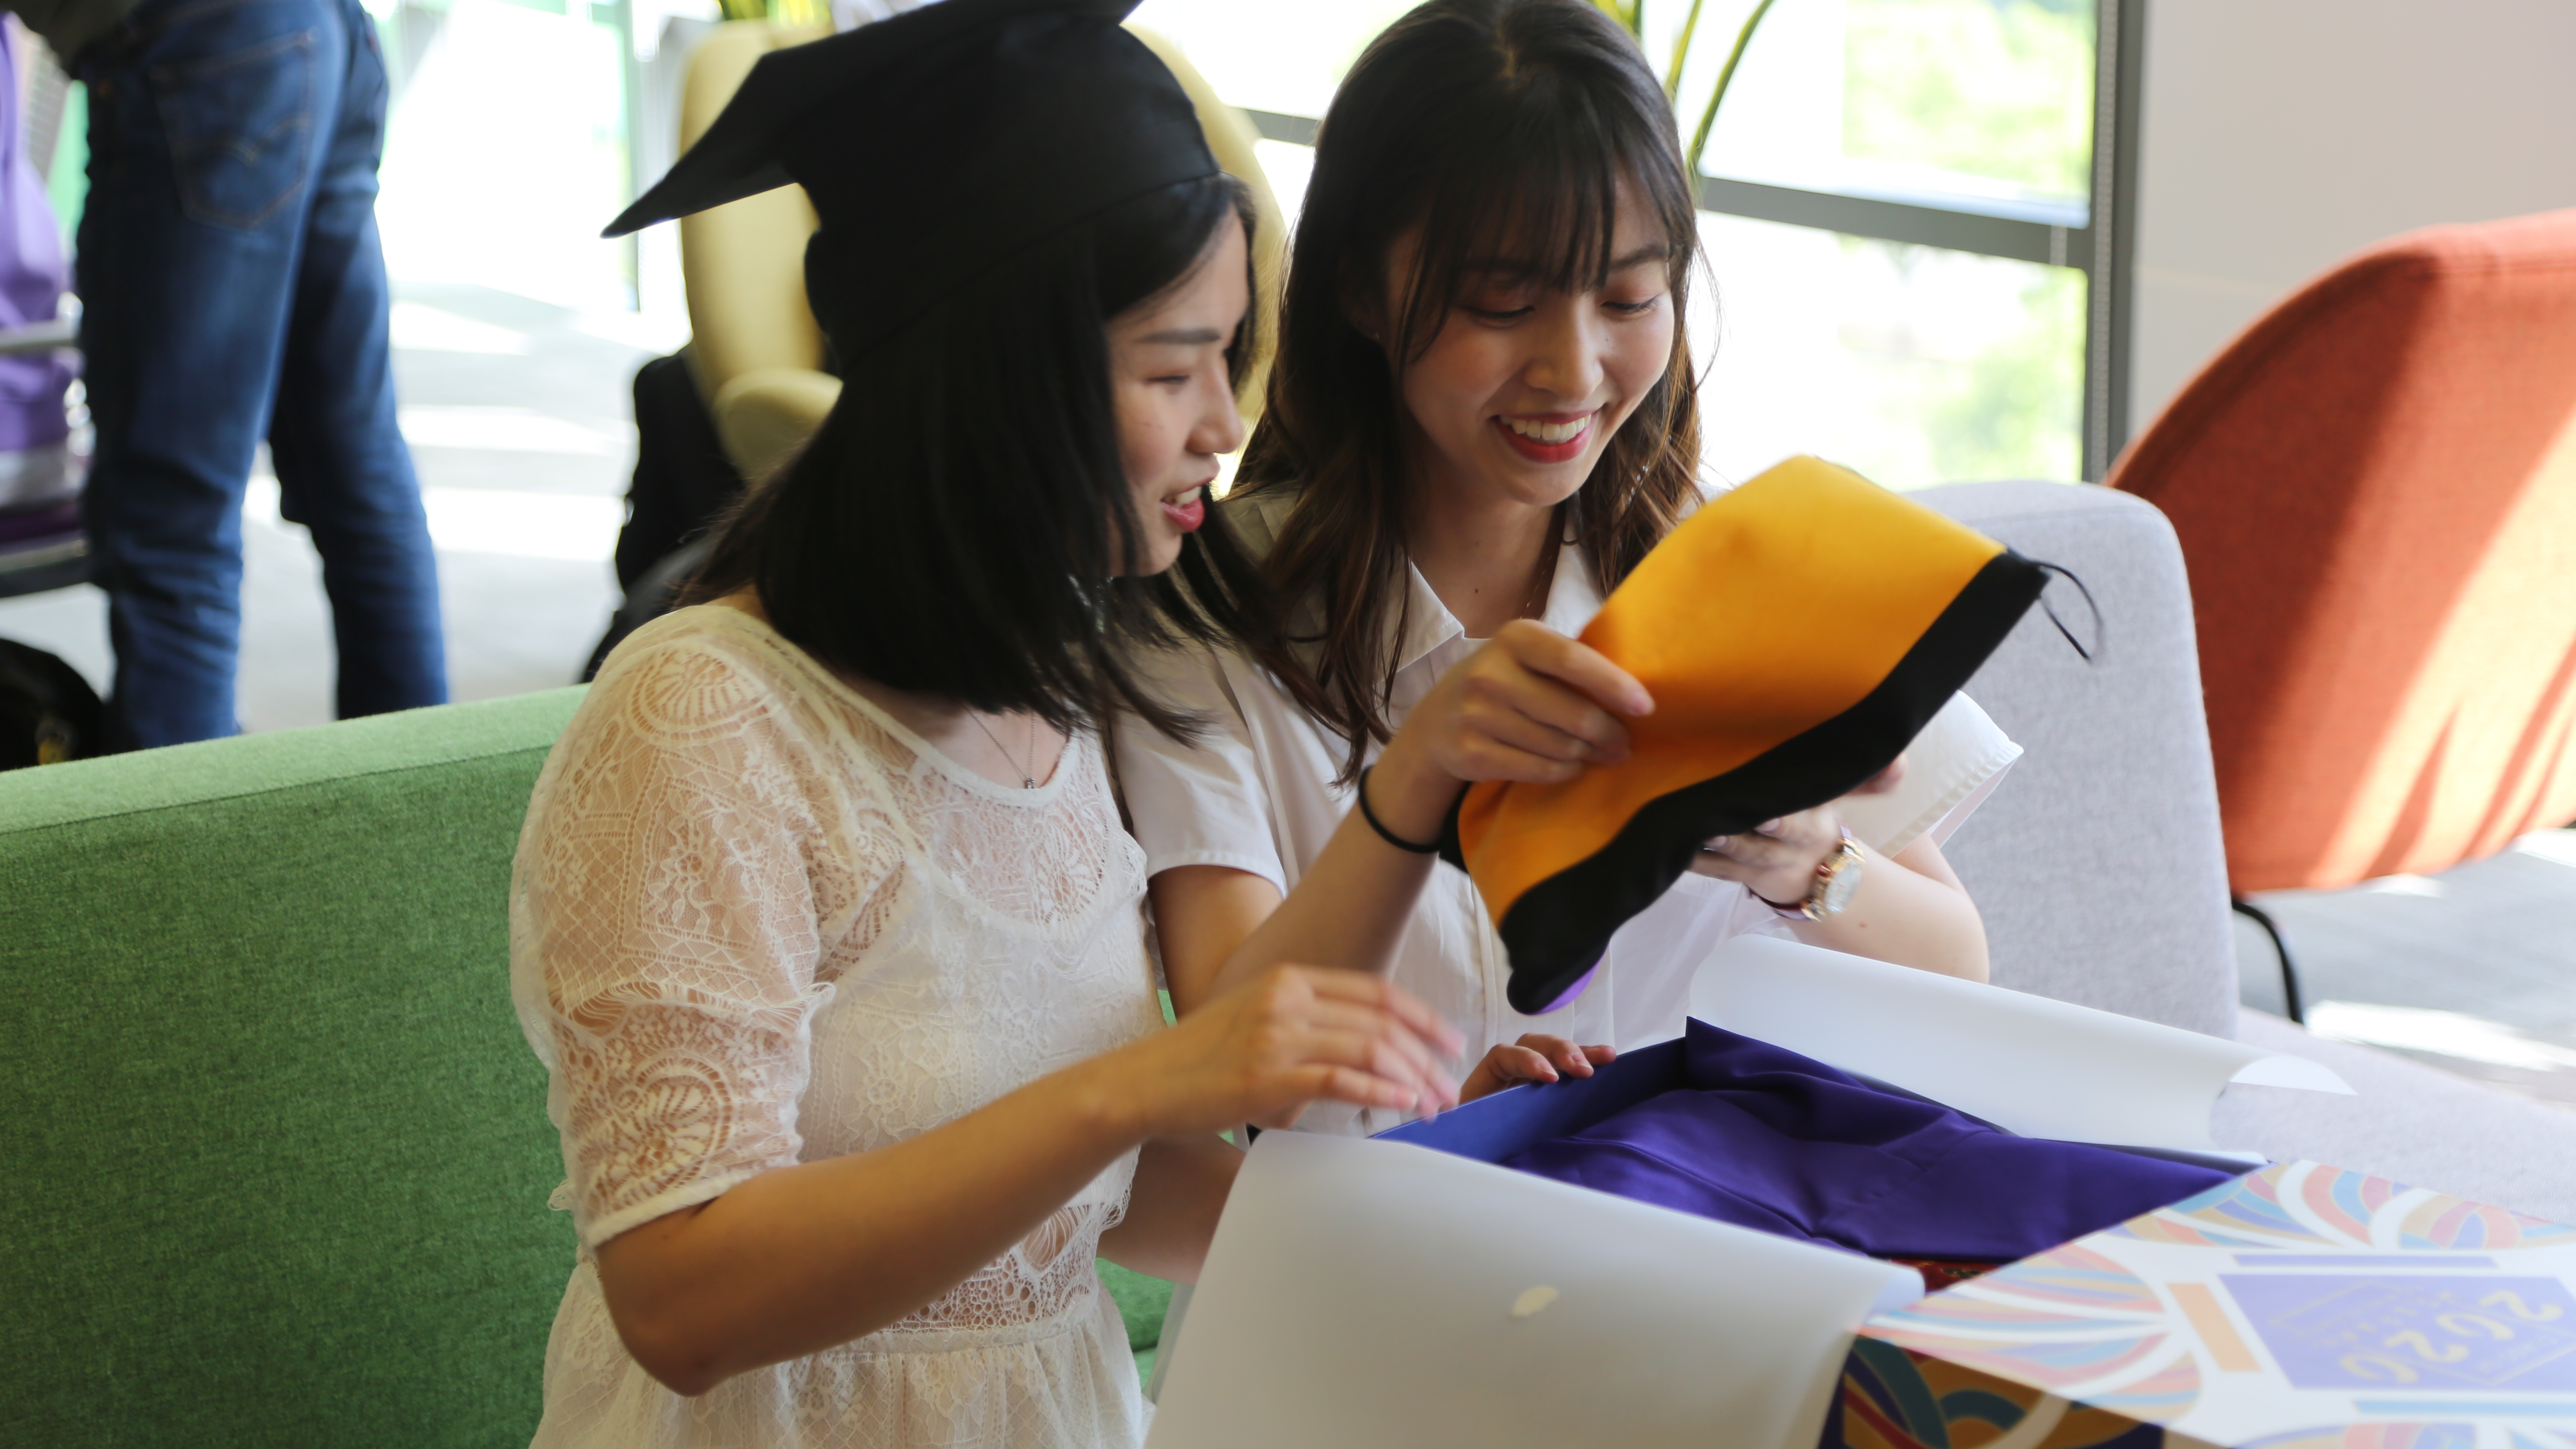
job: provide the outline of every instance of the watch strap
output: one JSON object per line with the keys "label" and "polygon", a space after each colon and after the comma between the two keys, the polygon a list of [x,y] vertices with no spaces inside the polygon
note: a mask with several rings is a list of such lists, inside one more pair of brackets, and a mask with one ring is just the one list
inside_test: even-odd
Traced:
{"label": "watch strap", "polygon": [[1860,844],[1845,826],[1840,831],[1840,841],[1836,850],[1817,865],[1808,894],[1796,903],[1784,904],[1756,894],[1755,898],[1790,921],[1811,921],[1824,919],[1839,912],[1824,910],[1824,903],[1838,876],[1844,871],[1857,866],[1860,860]]}

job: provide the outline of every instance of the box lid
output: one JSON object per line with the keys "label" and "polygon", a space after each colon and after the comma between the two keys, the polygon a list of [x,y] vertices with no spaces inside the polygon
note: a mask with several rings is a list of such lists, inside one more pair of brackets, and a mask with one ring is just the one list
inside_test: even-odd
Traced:
{"label": "box lid", "polygon": [[[1948,1444],[1952,1411],[1924,1366],[1949,1364],[2071,1404],[2103,1409],[2197,1442],[2230,1445],[2347,1444],[2344,1425],[2449,1426],[2460,1449],[2533,1449],[2576,1442],[2576,1228],[2342,1169],[2299,1161],[2281,1164],[1869,1320],[1853,1362],[1863,1390],[1894,1410],[1918,1442]],[[1871,1354],[1871,1342],[1908,1351]]]}

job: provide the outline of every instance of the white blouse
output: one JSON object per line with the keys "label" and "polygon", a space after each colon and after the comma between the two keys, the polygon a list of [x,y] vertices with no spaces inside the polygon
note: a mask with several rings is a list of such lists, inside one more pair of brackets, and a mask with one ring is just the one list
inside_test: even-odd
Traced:
{"label": "white blouse", "polygon": [[1040,1076],[1139,1038],[1162,1025],[1144,934],[1142,855],[1119,826],[1098,742],[1077,735],[1047,785],[1003,788],[952,762],[749,614],[713,605],[682,610],[642,628],[612,656],[540,774],[517,856],[511,909],[513,998],[530,1043],[545,1063],[568,1176],[555,1201],[572,1212],[581,1250],[548,1345],[539,1446],[1025,1446],[1040,1449],[1140,1444],[1147,1417],[1119,1313],[1092,1267],[1101,1234],[1124,1214],[1135,1154],[1112,1165],[1011,1252],[892,1326],[816,1354],[728,1379],[696,1400],[674,1395],[632,1362],[608,1317],[591,1252],[611,1237],[780,1167],[888,1146],[955,1119]]}
{"label": "white blouse", "polygon": [[[1155,656],[1153,683],[1176,704],[1206,718],[1208,727],[1194,744],[1178,745],[1150,728],[1122,720],[1113,739],[1120,787],[1150,875],[1190,864],[1224,866],[1261,876],[1285,894],[1294,888],[1351,807],[1351,790],[1335,784],[1346,746],[1249,658],[1235,651],[1190,649]],[[1508,1006],[1508,958],[1469,876],[1444,861],[1436,865],[1396,949],[1391,978],[1423,999],[1467,1037],[1466,1062],[1529,1031],[1631,1049],[1679,1034],[1693,974],[1722,940],[1746,932],[1789,934],[1779,915],[1736,884],[1690,873],[1616,933],[1588,989],[1551,1014],[1524,1016]],[[1908,750],[1906,773],[1896,791],[1846,802],[1840,810],[1856,838],[1891,856],[1922,837],[1943,841],[1986,795],[2021,750],[1962,694],[1941,710]],[[1448,669],[1478,646],[1409,564],[1389,713],[1398,723]],[[1571,637],[1588,624],[1604,600],[1579,548],[1563,550],[1540,623]],[[1274,489],[1226,505],[1237,531],[1255,553],[1268,549],[1294,495]],[[1368,1133],[1396,1124],[1400,1116],[1318,1105],[1298,1123],[1306,1129]]]}

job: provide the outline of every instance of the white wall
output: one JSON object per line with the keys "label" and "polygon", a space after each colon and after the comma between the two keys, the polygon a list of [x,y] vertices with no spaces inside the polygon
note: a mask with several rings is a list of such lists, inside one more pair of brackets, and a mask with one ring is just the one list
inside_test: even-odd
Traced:
{"label": "white wall", "polygon": [[2233,336],[2298,284],[2365,244],[2423,225],[2495,218],[2576,205],[2576,0],[2147,0],[2131,432],[2140,433],[2177,389]]}

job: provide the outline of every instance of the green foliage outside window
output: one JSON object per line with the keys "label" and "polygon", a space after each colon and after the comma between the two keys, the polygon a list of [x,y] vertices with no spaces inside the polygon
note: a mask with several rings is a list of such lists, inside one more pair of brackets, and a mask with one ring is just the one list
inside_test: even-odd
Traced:
{"label": "green foliage outside window", "polygon": [[[1766,17],[1818,6],[1838,6],[1843,40],[1840,154],[1874,180],[1914,190],[2075,200],[2090,193],[2094,60],[2094,0],[1760,0],[1712,5],[1705,0],[1594,0],[1641,40],[1666,25],[1675,45],[1665,72],[1693,171],[1738,67],[1765,64],[1759,33]],[[1845,237],[1839,279],[1809,281],[1869,296],[1863,316],[1844,312],[1839,341],[1868,397],[1852,401],[1880,421],[1856,430],[1851,460],[1897,487],[1970,477],[2078,477],[2087,281],[2077,269],[1960,257],[1921,247]],[[1735,26],[1726,61],[1707,97],[1680,95],[1680,77],[1705,11],[1712,24]],[[1944,292],[1965,287],[1995,325],[1963,329],[1943,311]],[[1838,304],[1827,291],[1815,299],[1827,316]]]}
{"label": "green foliage outside window", "polygon": [[2082,273],[2048,267],[2023,292],[2025,319],[2021,328],[1972,359],[1924,410],[1936,477],[1953,480],[2009,478],[2074,480],[2081,472],[2080,424],[2087,288]]}
{"label": "green foliage outside window", "polygon": [[1833,456],[1889,487],[1910,488],[1951,481],[2004,478],[2073,480],[2080,475],[2080,421],[2087,287],[2082,272],[1855,237],[1842,237],[1838,282],[1855,296],[1844,302],[1836,339],[1852,370],[1846,383],[1866,415]]}
{"label": "green foliage outside window", "polygon": [[769,19],[794,28],[807,28],[830,23],[828,0],[719,0],[720,14],[724,20]]}
{"label": "green foliage outside window", "polygon": [[[1985,179],[2038,195],[2082,199],[2090,190],[2095,14],[2090,0],[1840,0],[1846,7],[1843,153],[1851,158]],[[2079,477],[2087,286],[2082,272],[2031,265],[2021,296],[2021,323],[1971,357],[1943,359],[1857,346],[1866,366],[1896,391],[1890,402],[1919,418],[1935,479]],[[1863,245],[1900,252],[1922,250],[1846,241],[1846,252]]]}
{"label": "green foliage outside window", "polygon": [[1984,177],[2044,195],[2081,198],[2089,191],[2095,18],[2089,0],[1842,0],[1847,16],[1843,151],[1850,157]]}
{"label": "green foliage outside window", "polygon": [[[1758,0],[1743,22],[1684,150],[1688,173],[1697,175],[1714,123],[1744,55],[1776,0]],[[1676,35],[1664,82],[1667,98],[1673,102],[1679,115],[1683,102],[1679,92],[1688,58],[1704,12],[1705,0],[1691,0]],[[1646,23],[1646,0],[1594,0],[1597,5],[1632,34],[1643,40]]]}

